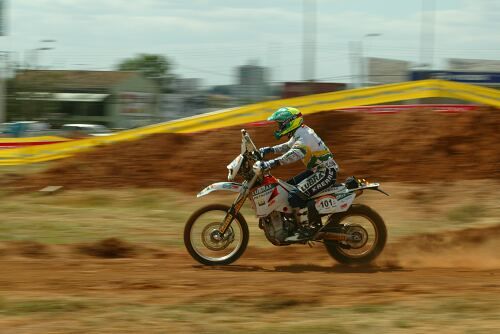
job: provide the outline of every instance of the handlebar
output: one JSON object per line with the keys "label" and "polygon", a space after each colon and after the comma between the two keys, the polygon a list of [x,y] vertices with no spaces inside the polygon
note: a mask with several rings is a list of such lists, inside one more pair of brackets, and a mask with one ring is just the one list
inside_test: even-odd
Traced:
{"label": "handlebar", "polygon": [[[253,142],[250,136],[246,130],[244,129],[241,130],[241,131],[243,139],[244,139],[246,148],[249,151],[254,153],[258,159],[259,160],[263,160],[264,157],[262,156],[257,148]],[[250,146],[250,150],[249,148],[248,146]]]}

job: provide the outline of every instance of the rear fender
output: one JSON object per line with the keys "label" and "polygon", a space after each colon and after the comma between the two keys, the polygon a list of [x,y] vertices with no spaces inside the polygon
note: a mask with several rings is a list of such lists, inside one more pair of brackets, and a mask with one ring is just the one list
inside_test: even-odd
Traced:
{"label": "rear fender", "polygon": [[214,183],[208,186],[201,191],[197,194],[197,197],[201,197],[206,195],[214,191],[222,190],[227,191],[236,192],[236,193],[240,192],[241,188],[242,188],[242,184],[234,182],[217,182],[219,183]]}
{"label": "rear fender", "polygon": [[345,191],[350,192],[355,192],[365,190],[374,190],[382,193],[386,195],[387,196],[389,196],[390,195],[378,187],[381,185],[378,183],[368,183],[362,185],[357,188],[352,189],[348,189]]}

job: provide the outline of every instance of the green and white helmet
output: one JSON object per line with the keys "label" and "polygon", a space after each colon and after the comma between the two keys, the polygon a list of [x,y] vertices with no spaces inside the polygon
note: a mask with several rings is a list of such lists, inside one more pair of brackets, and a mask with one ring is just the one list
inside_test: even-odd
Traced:
{"label": "green and white helmet", "polygon": [[282,107],[273,113],[267,120],[270,121],[274,121],[278,123],[278,130],[274,134],[276,139],[280,139],[284,134],[289,134],[298,128],[303,124],[303,118],[301,113],[298,109],[291,107]]}

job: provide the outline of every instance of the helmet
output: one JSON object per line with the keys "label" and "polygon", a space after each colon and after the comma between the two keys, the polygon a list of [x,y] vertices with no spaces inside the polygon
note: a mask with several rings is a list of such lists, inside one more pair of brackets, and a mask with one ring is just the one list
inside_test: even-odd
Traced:
{"label": "helmet", "polygon": [[273,113],[267,120],[270,121],[274,121],[278,123],[278,130],[274,134],[276,139],[280,139],[283,135],[288,134],[292,134],[294,130],[300,127],[303,123],[303,118],[301,113],[298,109],[291,107],[282,107]]}

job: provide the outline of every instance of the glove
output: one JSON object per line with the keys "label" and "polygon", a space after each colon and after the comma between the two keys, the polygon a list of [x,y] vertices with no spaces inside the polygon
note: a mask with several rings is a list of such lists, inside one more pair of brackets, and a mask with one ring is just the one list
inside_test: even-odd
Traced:
{"label": "glove", "polygon": [[275,167],[275,166],[279,165],[279,163],[278,161],[273,159],[273,160],[266,161],[262,161],[261,164],[261,168],[265,171],[267,171]]}
{"label": "glove", "polygon": [[264,147],[259,149],[259,152],[262,158],[267,154],[272,153],[273,153],[273,148],[271,147]]}

